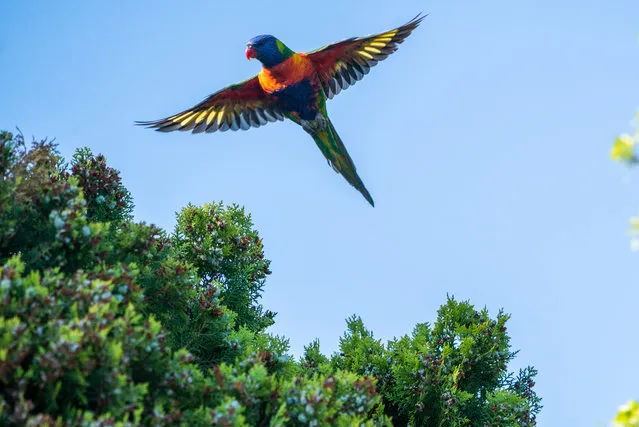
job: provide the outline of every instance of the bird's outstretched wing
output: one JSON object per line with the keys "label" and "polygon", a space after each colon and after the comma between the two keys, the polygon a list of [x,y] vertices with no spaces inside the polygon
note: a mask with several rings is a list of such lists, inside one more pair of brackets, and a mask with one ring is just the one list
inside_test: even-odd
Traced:
{"label": "bird's outstretched wing", "polygon": [[284,116],[271,97],[262,90],[257,77],[254,77],[243,82],[229,86],[211,95],[200,103],[189,109],[169,117],[154,121],[145,121],[135,122],[139,125],[150,127],[162,132],[168,132],[176,130],[185,131],[192,130],[193,133],[233,130],[246,130],[252,127],[258,127],[279,120],[283,120]]}
{"label": "bird's outstretched wing", "polygon": [[403,42],[420,23],[425,16],[420,14],[404,25],[392,30],[378,34],[364,37],[352,38],[332,44],[308,53],[308,57],[313,63],[327,97],[331,98],[342,90],[347,88],[363,78],[371,68],[397,50],[399,44]]}

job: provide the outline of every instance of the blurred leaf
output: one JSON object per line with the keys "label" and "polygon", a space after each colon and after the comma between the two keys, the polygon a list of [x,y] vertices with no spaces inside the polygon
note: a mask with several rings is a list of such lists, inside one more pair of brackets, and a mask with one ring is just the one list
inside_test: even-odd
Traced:
{"label": "blurred leaf", "polygon": [[636,144],[635,139],[631,135],[627,134],[623,134],[616,139],[611,150],[611,158],[616,161],[632,163],[636,162],[636,158],[634,154],[634,148]]}
{"label": "blurred leaf", "polygon": [[613,424],[616,427],[639,427],[639,402],[631,400],[619,408],[619,410]]}

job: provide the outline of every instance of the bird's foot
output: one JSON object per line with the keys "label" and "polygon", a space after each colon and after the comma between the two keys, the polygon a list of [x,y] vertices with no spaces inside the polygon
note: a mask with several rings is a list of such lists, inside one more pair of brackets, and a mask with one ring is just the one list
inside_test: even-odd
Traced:
{"label": "bird's foot", "polygon": [[317,131],[323,131],[327,129],[328,123],[327,119],[320,113],[317,113],[315,119],[311,120],[301,120],[300,124],[305,131],[310,134],[314,134]]}
{"label": "bird's foot", "polygon": [[308,133],[312,135],[314,132],[314,128],[312,124],[312,121],[308,120],[301,120],[300,123],[301,127]]}
{"label": "bird's foot", "polygon": [[322,130],[326,130],[327,126],[328,125],[327,120],[321,113],[317,113],[316,118],[315,116],[315,121],[317,125],[318,129]]}

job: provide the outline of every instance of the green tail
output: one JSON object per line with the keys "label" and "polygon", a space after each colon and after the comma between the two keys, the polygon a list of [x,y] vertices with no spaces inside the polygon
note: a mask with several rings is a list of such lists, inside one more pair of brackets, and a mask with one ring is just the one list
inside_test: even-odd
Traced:
{"label": "green tail", "polygon": [[357,173],[356,168],[343,143],[329,119],[326,117],[328,124],[326,130],[317,130],[312,136],[314,140],[334,170],[339,173],[354,187],[359,191],[370,204],[374,207],[374,201]]}

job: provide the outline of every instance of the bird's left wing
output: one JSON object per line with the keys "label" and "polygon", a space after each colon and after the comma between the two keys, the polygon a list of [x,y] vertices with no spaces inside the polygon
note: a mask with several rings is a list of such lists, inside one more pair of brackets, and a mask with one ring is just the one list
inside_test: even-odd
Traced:
{"label": "bird's left wing", "polygon": [[364,37],[352,38],[332,44],[308,53],[308,57],[313,63],[327,97],[330,98],[362,79],[365,74],[380,61],[385,59],[398,49],[398,45],[403,42],[420,23],[425,16],[418,15],[404,25],[383,33]]}
{"label": "bird's left wing", "polygon": [[211,95],[200,103],[189,109],[169,117],[154,121],[146,121],[136,122],[136,124],[153,128],[162,132],[168,132],[176,130],[185,131],[192,130],[193,133],[233,130],[246,130],[252,127],[258,127],[279,120],[283,120],[284,116],[272,98],[261,89],[257,76],[243,82],[229,86]]}

